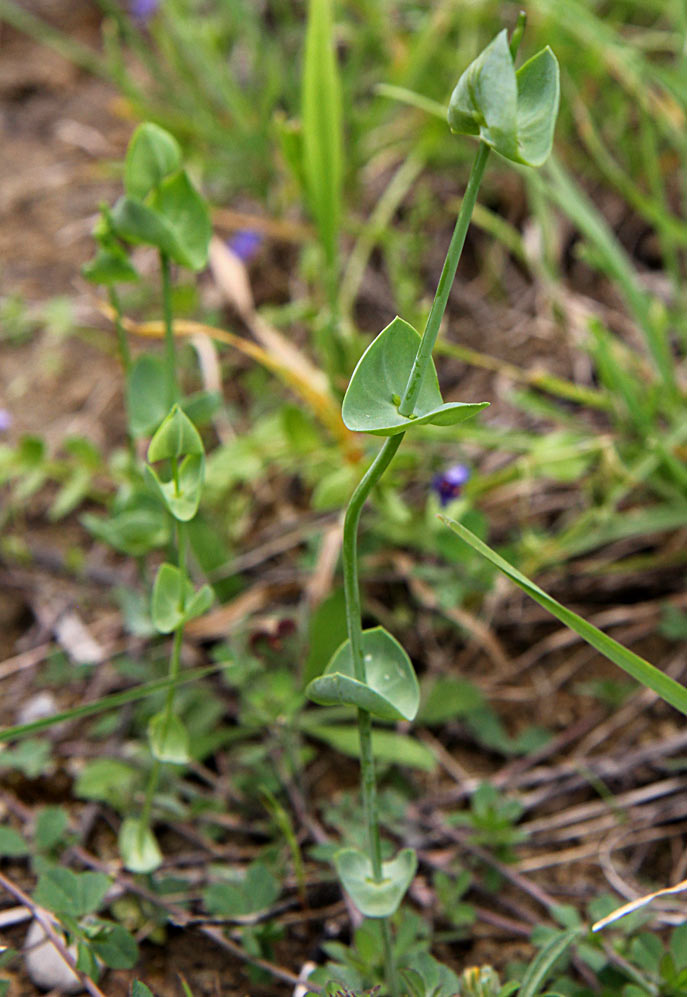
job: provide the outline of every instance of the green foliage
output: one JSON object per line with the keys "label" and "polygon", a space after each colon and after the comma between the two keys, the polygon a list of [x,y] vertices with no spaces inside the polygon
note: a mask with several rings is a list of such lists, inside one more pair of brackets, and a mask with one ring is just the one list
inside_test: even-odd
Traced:
{"label": "green foliage", "polygon": [[151,123],[145,123],[136,130],[128,148],[125,166],[125,182],[126,194],[113,207],[110,216],[112,227],[118,237],[129,243],[151,245],[174,261],[193,270],[200,270],[206,265],[211,229],[209,214],[205,201],[193,186],[184,169],[180,168],[180,151],[177,141],[164,130]]}
{"label": "green foliage", "polygon": [[309,0],[302,89],[302,137],[303,173],[306,180],[309,204],[316,221],[321,242],[329,265],[333,266],[336,259],[341,210],[341,192],[343,168],[342,109],[341,87],[336,59],[332,20],[332,0]]}
{"label": "green foliage", "polygon": [[130,871],[140,873],[149,873],[158,868],[162,861],[162,854],[154,834],[144,819],[129,816],[121,825],[118,837],[118,847],[123,860],[126,866]]}
{"label": "green foliage", "polygon": [[365,682],[354,675],[354,663],[349,641],[344,642],[328,664],[322,676],[313,680],[306,689],[306,695],[320,705],[347,705],[364,709],[381,719],[394,720],[399,719],[414,720],[419,704],[419,686],[410,660],[400,644],[382,627],[363,632],[363,658],[365,665]]}
{"label": "green foliage", "polygon": [[197,592],[180,569],[168,563],[163,563],[158,570],[153,587],[151,613],[153,624],[160,633],[170,633],[196,617],[204,614],[213,602],[213,592],[209,585],[205,585]]}
{"label": "green foliage", "polygon": [[392,860],[382,863],[382,875],[379,881],[375,878],[371,861],[365,854],[355,849],[341,849],[335,856],[336,869],[343,886],[364,916],[376,918],[385,918],[395,913],[415,873],[417,866],[417,857],[413,849],[404,849]]}
{"label": "green foliage", "polygon": [[397,316],[372,342],[359,361],[352,376],[343,402],[342,415],[345,424],[350,430],[384,436],[399,434],[415,426],[427,424],[446,426],[461,422],[487,407],[489,403],[443,403],[433,362],[426,374],[413,413],[409,416],[400,415],[399,408],[420,343],[420,335],[406,322]]}
{"label": "green foliage", "polygon": [[231,919],[238,919],[264,911],[274,904],[281,891],[280,883],[263,862],[255,861],[238,877],[234,876],[234,881],[212,883],[203,893],[204,904],[210,914]]}
{"label": "green foliage", "polygon": [[448,111],[448,121],[453,132],[477,136],[507,159],[530,166],[542,166],[551,152],[560,94],[558,62],[549,47],[545,48],[515,72],[506,33],[504,29],[468,68],[461,77],[452,94]]}
{"label": "green foliage", "polygon": [[459,523],[445,518],[446,525],[462,539],[494,565],[537,602],[606,657],[682,713],[687,713],[687,690],[677,682],[599,630],[591,624],[553,599]]}

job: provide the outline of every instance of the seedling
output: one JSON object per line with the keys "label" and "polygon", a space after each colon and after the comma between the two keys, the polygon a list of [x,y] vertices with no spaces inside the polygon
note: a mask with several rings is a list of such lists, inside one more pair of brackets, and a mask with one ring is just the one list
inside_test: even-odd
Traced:
{"label": "seedling", "polygon": [[381,919],[387,985],[394,997],[401,993],[389,922],[415,874],[417,859],[412,849],[403,849],[390,861],[382,862],[372,739],[372,718],[414,720],[419,704],[418,684],[409,658],[398,642],[384,628],[362,631],[356,538],[363,505],[395,455],[406,432],[421,424],[452,426],[479,413],[488,403],[443,402],[432,355],[491,147],[507,159],[530,166],[542,165],[550,152],[559,99],[558,63],[548,47],[515,72],[514,59],[526,22],[522,13],[509,46],[505,29],[465,71],[454,90],[447,114],[453,132],[477,136],[479,145],[428,320],[422,335],[398,316],[377,337],[362,356],[352,376],[341,408],[347,428],[387,438],[350,500],[344,523],[343,559],[348,637],[319,676],[308,685],[307,696],[322,706],[345,704],[358,710],[363,808],[368,836],[368,853],[348,848],[336,853],[335,866],[345,889],[364,916]]}
{"label": "seedling", "polygon": [[[214,600],[208,584],[196,592],[187,577],[185,527],[197,514],[204,482],[205,454],[202,440],[193,422],[180,406],[171,299],[171,262],[199,271],[206,263],[211,229],[207,206],[181,165],[181,149],[171,134],[148,122],[136,130],[127,149],[124,172],[125,194],[111,210],[103,206],[96,233],[99,249],[85,276],[107,286],[118,334],[121,359],[127,382],[131,438],[155,431],[147,451],[144,480],[147,491],[129,494],[118,517],[106,524],[90,523],[101,536],[128,553],[145,553],[153,536],[164,541],[172,521],[176,564],[166,561],[158,570],[152,590],[151,621],[158,634],[174,634],[165,707],[149,721],[148,739],[153,761],[141,816],[127,818],[120,828],[119,845],[125,864],[133,872],[150,872],[163,859],[150,825],[152,805],[162,763],[182,765],[189,761],[188,733],[174,709],[184,627],[192,619],[203,614]],[[125,243],[156,247],[160,258],[165,334],[165,361],[163,367],[154,356],[144,355],[132,364],[115,285],[137,276],[123,247]]]}

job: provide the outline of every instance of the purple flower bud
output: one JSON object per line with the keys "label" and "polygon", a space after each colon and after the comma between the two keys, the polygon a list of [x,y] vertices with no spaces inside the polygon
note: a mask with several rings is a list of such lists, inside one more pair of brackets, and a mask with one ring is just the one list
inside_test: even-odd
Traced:
{"label": "purple flower bud", "polygon": [[470,471],[464,464],[457,464],[451,466],[441,473],[435,476],[432,482],[432,489],[438,495],[440,503],[442,507],[446,506],[449,502],[459,497],[463,487],[470,477]]}
{"label": "purple flower bud", "polygon": [[160,0],[130,0],[129,5],[129,10],[130,14],[136,21],[147,22],[155,13],[160,4]]}
{"label": "purple flower bud", "polygon": [[0,409],[0,433],[5,432],[11,428],[13,420],[11,414],[8,410],[4,409]]}
{"label": "purple flower bud", "polygon": [[227,242],[228,248],[244,262],[248,262],[255,256],[263,242],[263,237],[259,232],[252,230],[240,230]]}

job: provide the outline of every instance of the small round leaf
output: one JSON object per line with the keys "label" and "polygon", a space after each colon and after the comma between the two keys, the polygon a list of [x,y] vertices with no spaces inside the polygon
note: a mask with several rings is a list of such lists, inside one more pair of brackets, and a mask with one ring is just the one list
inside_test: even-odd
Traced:
{"label": "small round leaf", "polygon": [[384,628],[378,627],[363,632],[363,654],[366,676],[364,683],[356,679],[350,642],[346,640],[336,652],[322,675],[310,682],[306,690],[306,696],[320,705],[347,705],[362,709],[380,718],[390,720],[412,720],[416,715],[419,704],[419,686],[410,660],[401,645]]}
{"label": "small round leaf", "polygon": [[362,914],[367,917],[377,918],[390,916],[396,911],[415,873],[417,866],[417,857],[413,849],[408,848],[401,851],[393,860],[382,863],[382,880],[375,883],[371,861],[366,855],[355,849],[344,849],[337,852],[334,859],[337,872],[344,888]]}
{"label": "small round leaf", "polygon": [[152,189],[159,185],[163,179],[179,168],[181,161],[181,152],[178,142],[170,133],[150,121],[140,125],[135,131],[129,143],[125,161],[124,184],[127,194],[143,200]]}
{"label": "small round leaf", "polygon": [[204,455],[204,450],[202,441],[194,425],[179,405],[175,404],[154,435],[148,449],[147,460],[152,463],[166,459],[177,458],[189,455]]}
{"label": "small round leaf", "polygon": [[150,827],[138,818],[127,818],[122,824],[119,832],[118,841],[119,850],[125,867],[130,871],[136,873],[148,873],[153,871],[161,865],[163,858],[155,836]]}
{"label": "small round leaf", "polygon": [[342,409],[343,422],[351,430],[385,436],[395,435],[422,424],[451,425],[465,420],[487,406],[487,402],[473,403],[443,403],[435,368],[432,361],[426,373],[415,408],[414,417],[400,415],[398,408],[409,378],[421,337],[410,324],[397,316],[371,343],[356,366],[344,398]]}
{"label": "small round leaf", "polygon": [[180,718],[174,714],[168,716],[165,710],[154,715],[150,720],[148,726],[148,738],[152,755],[160,762],[176,764],[187,764],[190,759],[188,734],[184,725]]}

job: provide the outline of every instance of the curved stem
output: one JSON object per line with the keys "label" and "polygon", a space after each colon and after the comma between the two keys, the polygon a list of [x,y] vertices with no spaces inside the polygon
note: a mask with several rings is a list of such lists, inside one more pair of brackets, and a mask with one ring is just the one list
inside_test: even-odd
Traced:
{"label": "curved stem", "polygon": [[362,634],[361,611],[358,578],[357,539],[358,528],[362,509],[372,489],[384,472],[393,458],[405,434],[401,433],[387,438],[381,449],[356,488],[350,500],[345,514],[342,551],[347,628],[351,646],[355,677],[360,681],[365,681],[365,671],[362,650]]}
{"label": "curved stem", "polygon": [[431,356],[445,311],[451,287],[453,283],[488,157],[490,148],[481,141],[473,164],[468,183],[446,257],[433,303],[403,397],[398,408],[399,414],[407,417],[412,414],[420,392],[426,371],[431,361]]}

